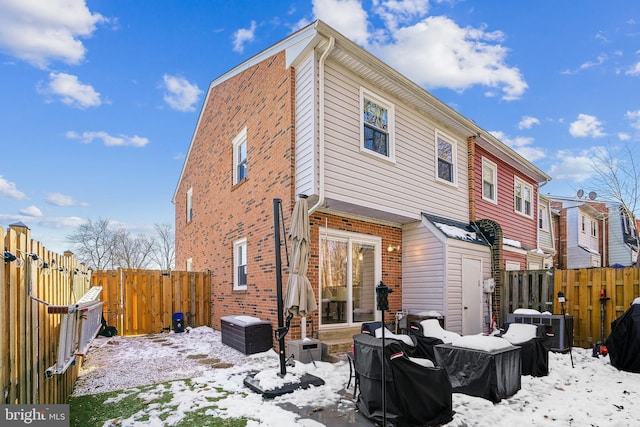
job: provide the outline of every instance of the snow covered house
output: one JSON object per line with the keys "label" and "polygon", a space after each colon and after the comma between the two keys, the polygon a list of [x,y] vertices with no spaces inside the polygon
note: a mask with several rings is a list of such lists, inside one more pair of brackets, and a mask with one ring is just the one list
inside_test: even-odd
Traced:
{"label": "snow covered house", "polygon": [[[210,84],[172,200],[176,207],[176,265],[212,273],[213,327],[219,327],[222,316],[246,314],[276,323],[276,303],[272,199],[281,198],[287,227],[297,195],[307,195],[310,208],[311,242],[308,276],[317,295],[319,310],[307,317],[307,333],[319,332],[320,338],[341,330],[350,339],[362,322],[379,319],[374,288],[382,281],[392,289],[388,322],[399,309],[435,310],[444,315],[447,329],[473,334],[483,330],[482,314],[487,300],[478,290],[484,280],[491,277],[491,252],[487,244],[461,238],[439,223],[466,230],[470,225],[468,139],[474,138],[486,147],[496,146],[505,157],[514,153],[490,134],[321,21],[316,21],[218,77]],[[301,336],[296,319],[289,337]]]}

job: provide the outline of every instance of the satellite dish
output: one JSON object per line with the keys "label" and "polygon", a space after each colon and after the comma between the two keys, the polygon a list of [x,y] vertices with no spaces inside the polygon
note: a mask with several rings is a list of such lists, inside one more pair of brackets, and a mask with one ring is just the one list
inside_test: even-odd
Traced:
{"label": "satellite dish", "polygon": [[590,200],[595,200],[597,197],[597,193],[594,191],[590,191],[592,192],[589,192],[588,196]]}
{"label": "satellite dish", "polygon": [[577,198],[582,198],[584,194],[584,191],[581,189],[580,188],[577,192]]}

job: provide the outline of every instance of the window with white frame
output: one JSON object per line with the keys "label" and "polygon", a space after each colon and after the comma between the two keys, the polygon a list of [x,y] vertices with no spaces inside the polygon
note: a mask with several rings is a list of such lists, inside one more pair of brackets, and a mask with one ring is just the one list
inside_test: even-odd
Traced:
{"label": "window with white frame", "polygon": [[361,88],[360,91],[361,115],[361,151],[381,157],[387,160],[395,160],[394,137],[394,105],[390,102]]}
{"label": "window with white frame", "polygon": [[586,227],[585,223],[586,223],[585,215],[581,215],[581,229],[582,233],[585,233],[586,231]]}
{"label": "window with white frame", "polygon": [[246,127],[233,139],[233,181],[234,185],[240,182],[247,177],[247,130]]}
{"label": "window with white frame", "polygon": [[193,188],[189,188],[187,192],[186,199],[186,222],[188,223],[192,221],[193,217],[193,208],[192,204]]}
{"label": "window with white frame", "polygon": [[247,241],[245,237],[234,242],[234,281],[233,290],[245,290],[247,287]]}
{"label": "window with white frame", "polygon": [[549,231],[549,222],[548,211],[547,206],[541,205],[539,207],[539,219],[538,217],[539,228],[544,231]]}
{"label": "window with white frame", "polygon": [[186,271],[191,272],[189,271],[193,271],[192,266],[192,258],[188,258],[186,261]]}
{"label": "window with white frame", "polygon": [[593,237],[597,237],[597,224],[596,220],[591,219],[593,220],[589,221],[591,222],[591,236]]}
{"label": "window with white frame", "polygon": [[533,213],[532,209],[533,207],[533,187],[522,180],[515,177],[514,184],[514,207],[515,211],[521,214],[533,218]]}
{"label": "window with white frame", "polygon": [[456,178],[457,170],[456,163],[457,151],[456,144],[449,138],[441,132],[436,131],[436,144],[437,166],[436,171],[438,180],[453,184],[456,184]]}
{"label": "window with white frame", "polygon": [[482,195],[483,199],[489,201],[493,203],[497,203],[497,165],[489,160],[484,158],[482,160]]}

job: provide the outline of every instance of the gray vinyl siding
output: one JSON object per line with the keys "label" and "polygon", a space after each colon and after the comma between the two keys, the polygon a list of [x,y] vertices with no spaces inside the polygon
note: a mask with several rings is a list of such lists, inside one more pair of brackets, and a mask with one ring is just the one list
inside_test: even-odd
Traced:
{"label": "gray vinyl siding", "polygon": [[403,309],[422,311],[435,310],[445,315],[444,285],[445,279],[445,244],[439,240],[420,222],[416,222],[403,227],[402,240],[403,244],[402,257],[402,289]]}
{"label": "gray vinyl siding", "polygon": [[609,220],[609,232],[607,246],[609,252],[608,256],[610,265],[617,263],[626,266],[631,265],[635,259],[631,248],[624,242],[622,218],[617,208],[609,210],[610,219]]}
{"label": "gray vinyl siding", "polygon": [[[482,276],[481,280],[491,277],[490,263],[490,251],[489,247],[483,246],[454,239],[448,239],[447,262],[447,300],[448,302],[446,324],[447,329],[458,333],[462,333],[462,313],[463,309],[462,302],[463,297],[462,280],[462,258],[480,259],[482,263]],[[487,319],[488,313],[486,298],[486,294],[483,294],[482,309],[483,319]],[[483,330],[487,329],[486,325],[483,325]]]}
{"label": "gray vinyl siding", "polygon": [[[403,283],[403,309],[424,311],[429,310],[436,310],[445,316],[445,325],[446,329],[460,333],[462,329],[462,258],[468,258],[478,259],[482,261],[482,279],[491,277],[490,251],[488,247],[453,239],[445,238],[441,235],[435,236],[440,231],[434,231],[424,223],[416,222],[403,227],[403,268],[402,273]],[[485,319],[488,314],[486,300],[483,300],[482,312]]]}
{"label": "gray vinyl siding", "polygon": [[317,110],[316,62],[313,50],[296,68],[295,79],[296,90],[295,95],[295,181],[296,185],[295,194],[304,194],[311,195],[316,193],[316,152],[317,128],[316,124]]}
{"label": "gray vinyl siding", "polygon": [[[325,197],[412,218],[419,219],[421,212],[432,213],[455,220],[468,221],[468,206],[467,153],[466,136],[453,134],[449,129],[438,128],[457,142],[457,187],[437,182],[435,178],[435,137],[436,125],[427,116],[419,114],[416,110],[385,93],[379,91],[335,63],[327,60],[326,67],[326,84]],[[395,163],[360,152],[360,86],[395,104]]]}

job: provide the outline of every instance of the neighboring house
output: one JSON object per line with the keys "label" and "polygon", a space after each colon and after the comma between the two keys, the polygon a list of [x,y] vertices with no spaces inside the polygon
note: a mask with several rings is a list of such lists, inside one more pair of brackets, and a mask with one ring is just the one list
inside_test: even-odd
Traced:
{"label": "neighboring house", "polygon": [[528,161],[505,146],[493,144],[483,138],[475,137],[470,140],[469,152],[470,162],[470,219],[472,223],[481,219],[493,221],[502,233],[501,249],[496,256],[496,270],[509,270],[540,269],[544,267],[545,253],[538,246],[539,215],[538,196],[539,184],[546,184],[551,178]]}
{"label": "neighboring house", "polygon": [[552,208],[559,212],[556,240],[557,255],[556,259],[557,267],[561,269],[570,269],[596,267],[600,267],[604,264],[602,254],[603,248],[602,242],[603,222],[607,215],[607,208],[603,203],[553,196],[549,196]]}
{"label": "neighboring house", "polygon": [[549,198],[539,193],[538,198],[538,235],[537,239],[538,245],[538,249],[542,251],[543,257],[541,268],[546,269],[554,267],[554,258],[556,254],[555,241],[555,236],[556,230],[553,224],[558,222],[553,220],[557,212],[551,208],[551,202]]}
{"label": "neighboring house", "polygon": [[[173,198],[176,209],[176,267],[212,272],[213,327],[219,328],[221,316],[245,314],[277,323],[272,199],[281,198],[287,228],[297,194],[307,194],[310,208],[311,240],[308,276],[316,294],[319,310],[308,316],[313,329],[321,331],[359,330],[360,322],[379,319],[374,288],[382,281],[391,288],[388,323],[400,309],[435,310],[444,315],[447,329],[474,334],[486,330],[487,296],[478,291],[484,280],[493,277],[491,253],[488,245],[447,234],[438,223],[469,231],[469,176],[468,144],[472,137],[485,147],[497,146],[506,157],[511,151],[497,139],[322,22],[316,21],[215,79],[210,85]],[[301,336],[297,319],[288,339]]]}
{"label": "neighboring house", "polygon": [[630,266],[636,264],[638,259],[638,235],[636,221],[631,214],[618,203],[608,204],[608,214],[607,223],[606,248],[605,257],[607,266]]}

